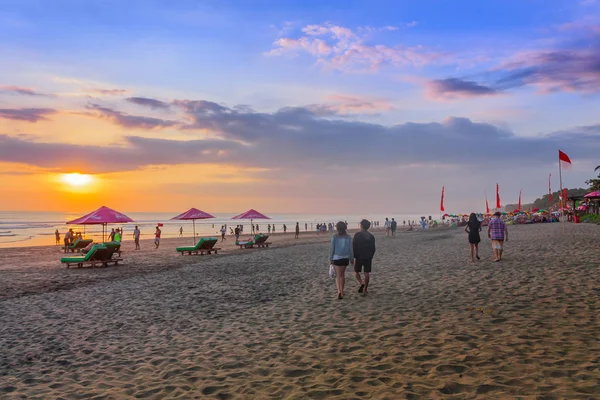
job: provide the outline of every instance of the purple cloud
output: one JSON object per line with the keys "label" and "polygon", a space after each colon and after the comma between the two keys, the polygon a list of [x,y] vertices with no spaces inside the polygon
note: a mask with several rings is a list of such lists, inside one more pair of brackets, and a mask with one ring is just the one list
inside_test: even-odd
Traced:
{"label": "purple cloud", "polygon": [[0,118],[22,121],[25,121],[33,123],[37,122],[41,120],[47,120],[46,115],[54,114],[58,112],[57,110],[46,108],[23,108],[19,109],[0,109]]}
{"label": "purple cloud", "polygon": [[128,128],[143,129],[147,130],[167,128],[179,125],[179,123],[175,121],[166,120],[150,117],[129,115],[112,109],[95,104],[89,104],[86,108],[92,111],[92,115],[102,119],[106,119],[120,126]]}
{"label": "purple cloud", "polygon": [[130,92],[129,91],[124,89],[101,89],[94,88],[90,89],[84,89],[84,92],[93,94],[97,94],[107,96],[121,96],[126,94]]}
{"label": "purple cloud", "polygon": [[[569,24],[568,30],[576,29],[585,31],[583,35],[568,42],[561,43],[554,48],[523,52],[511,57],[506,61],[485,73],[487,84],[470,81],[465,81],[459,78],[451,78],[429,82],[426,87],[428,94],[434,97],[442,97],[487,96],[497,94],[521,87],[532,86],[537,88],[542,93],[567,92],[594,93],[600,93],[600,26],[586,24],[574,23]],[[561,30],[568,29],[563,26]]]}
{"label": "purple cloud", "polygon": [[170,104],[162,101],[150,98],[140,97],[130,97],[126,99],[127,101],[138,105],[149,107],[152,109],[170,109]]}
{"label": "purple cloud", "polygon": [[[314,173],[352,161],[353,166],[367,169],[408,165],[444,165],[475,166],[479,169],[495,169],[498,163],[530,166],[551,165],[556,158],[556,149],[569,142],[569,155],[580,158],[594,158],[600,150],[600,143],[597,139],[598,126],[582,127],[541,137],[518,137],[508,130],[490,124],[476,123],[466,118],[448,118],[442,122],[422,123],[408,123],[392,126],[338,119],[334,115],[322,116],[304,107],[287,107],[272,113],[255,112],[247,107],[229,107],[208,101],[179,100],[175,102],[192,122],[188,129],[201,129],[214,136],[210,139],[184,141],[147,138],[132,136],[126,137],[123,146],[81,146],[59,143],[41,143],[28,137],[0,136],[0,161],[17,162],[62,170],[87,168],[87,172],[98,172],[130,170],[152,165],[219,163],[237,166],[292,171],[303,174]],[[124,126],[147,129],[165,126],[165,121],[151,118],[131,116],[92,104],[93,111]],[[463,150],[469,148],[488,148],[494,151],[468,153],[468,158]]]}
{"label": "purple cloud", "polygon": [[28,96],[51,97],[56,97],[51,94],[45,94],[37,92],[30,88],[15,86],[0,86],[0,94],[14,94]]}
{"label": "purple cloud", "polygon": [[446,79],[429,81],[426,87],[428,97],[433,98],[459,98],[466,97],[489,96],[497,95],[502,93],[490,87],[482,85],[472,81],[463,80],[458,78],[448,78]]}

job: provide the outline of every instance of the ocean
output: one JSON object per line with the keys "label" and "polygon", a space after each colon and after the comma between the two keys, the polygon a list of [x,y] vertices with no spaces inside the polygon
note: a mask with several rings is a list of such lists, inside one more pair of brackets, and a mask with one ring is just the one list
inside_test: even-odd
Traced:
{"label": "ocean", "polygon": [[[50,245],[55,245],[55,230],[58,229],[62,240],[66,231],[71,227],[76,232],[80,231],[87,238],[97,241],[102,241],[102,226],[96,225],[78,226],[70,226],[65,223],[86,213],[79,214],[52,212],[34,212],[0,211],[0,247],[16,247]],[[254,223],[259,225],[260,231],[266,233],[268,224],[275,225],[275,232],[283,232],[283,225],[287,224],[287,232],[294,232],[296,222],[300,223],[301,231],[305,231],[305,223],[308,230],[316,230],[316,224],[343,221],[347,221],[350,228],[357,228],[360,220],[365,218],[371,221],[380,221],[381,227],[386,217],[396,219],[402,227],[402,221],[414,220],[418,221],[422,215],[412,214],[367,214],[361,215],[343,214],[266,214],[272,219],[268,220],[255,220]],[[193,229],[192,221],[174,221],[170,220],[178,212],[168,213],[149,213],[123,212],[137,222],[121,225],[114,224],[108,226],[108,230],[119,227],[123,229],[125,240],[132,238],[134,228],[137,224],[141,230],[142,238],[152,238],[157,224],[162,223],[162,237],[179,237],[179,228],[183,226],[183,236],[191,238]],[[229,235],[229,227],[234,228],[239,224],[244,225],[244,233],[250,232],[250,220],[230,220],[234,213],[228,214],[213,214],[217,218],[206,220],[196,220],[195,225],[197,236],[219,235],[219,230],[222,225],[227,225]]]}

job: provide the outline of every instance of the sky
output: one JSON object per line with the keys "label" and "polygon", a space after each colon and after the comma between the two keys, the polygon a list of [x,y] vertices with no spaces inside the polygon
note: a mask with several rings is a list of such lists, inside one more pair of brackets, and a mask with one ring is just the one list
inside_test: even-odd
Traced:
{"label": "sky", "polygon": [[[600,157],[600,0],[373,0],[367,1],[167,0],[3,0],[0,4],[0,173],[2,183],[1,210],[56,211],[89,211],[103,205],[125,211],[179,211],[194,207],[210,212],[239,212],[252,208],[275,213],[438,213],[441,188],[445,186],[445,207],[448,212],[483,211],[486,195],[492,203],[498,182],[502,203],[516,203],[520,189],[525,204],[548,192],[549,173],[553,191],[559,188],[558,149],[566,152],[572,160],[572,169],[563,173],[564,187],[584,187]],[[73,179],[71,173],[90,174],[86,179]]]}

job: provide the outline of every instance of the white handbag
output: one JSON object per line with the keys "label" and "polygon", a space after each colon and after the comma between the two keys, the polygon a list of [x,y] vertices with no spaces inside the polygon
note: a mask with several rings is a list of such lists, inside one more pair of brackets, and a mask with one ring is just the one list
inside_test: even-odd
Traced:
{"label": "white handbag", "polygon": [[330,264],[329,274],[331,278],[335,279],[336,275],[335,273],[335,269],[333,264]]}

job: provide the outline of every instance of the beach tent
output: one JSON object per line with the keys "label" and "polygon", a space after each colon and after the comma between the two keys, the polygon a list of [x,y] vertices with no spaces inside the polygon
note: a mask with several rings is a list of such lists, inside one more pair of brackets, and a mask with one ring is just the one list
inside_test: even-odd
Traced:
{"label": "beach tent", "polygon": [[193,220],[193,240],[195,244],[195,219],[210,219],[215,217],[203,211],[199,210],[195,208],[191,208],[183,213],[171,218],[171,220]]}
{"label": "beach tent", "polygon": [[98,209],[77,219],[67,222],[67,225],[102,225],[103,230],[102,235],[102,240],[105,241],[105,230],[108,223],[116,223],[120,224],[123,223],[134,222],[133,220],[124,214],[105,206],[103,206]]}
{"label": "beach tent", "polygon": [[245,219],[249,219],[251,223],[252,227],[253,225],[253,220],[256,219],[270,219],[270,218],[259,212],[253,209],[249,210],[236,216],[232,217],[232,220]]}

